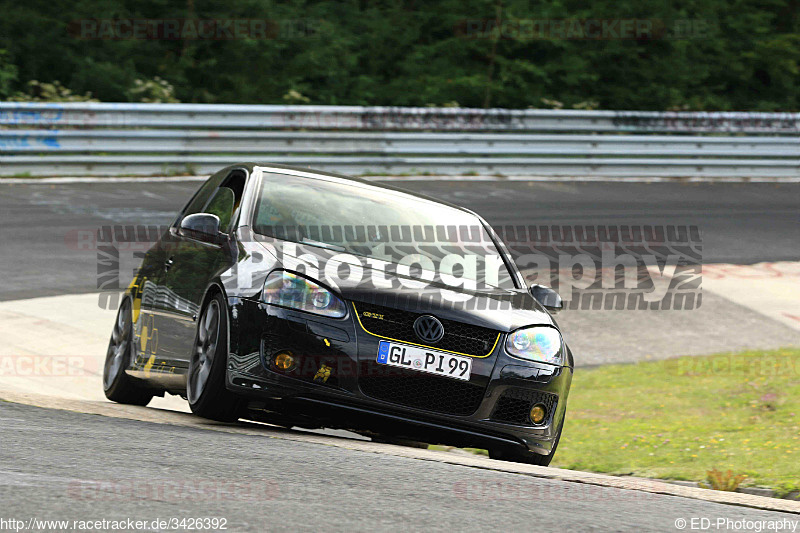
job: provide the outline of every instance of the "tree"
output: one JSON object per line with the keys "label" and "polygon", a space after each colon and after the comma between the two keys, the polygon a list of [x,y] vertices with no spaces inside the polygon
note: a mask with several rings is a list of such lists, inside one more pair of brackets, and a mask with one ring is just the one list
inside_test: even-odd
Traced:
{"label": "tree", "polygon": [[[178,3],[165,0],[28,0],[24,2],[0,0],[0,50],[0,99],[25,89],[30,80],[53,84],[57,80],[74,94],[90,94],[103,101],[179,100],[184,102],[283,103],[438,106],[451,105],[521,108],[546,106],[543,101],[559,101],[565,108],[598,106],[605,109],[796,110],[800,107],[800,0],[688,0],[679,4],[650,0],[598,0],[589,4],[576,0],[343,0],[339,2],[296,0],[187,0]],[[140,20],[194,24],[201,20],[225,23],[256,21],[267,29],[263,34],[238,34],[232,38],[200,38],[189,30],[167,38],[160,32],[132,39],[112,30],[114,22]],[[629,36],[620,30],[624,23],[647,29]],[[174,90],[159,96],[164,84],[144,81],[158,78]],[[599,37],[587,31],[594,22],[603,28]]]}

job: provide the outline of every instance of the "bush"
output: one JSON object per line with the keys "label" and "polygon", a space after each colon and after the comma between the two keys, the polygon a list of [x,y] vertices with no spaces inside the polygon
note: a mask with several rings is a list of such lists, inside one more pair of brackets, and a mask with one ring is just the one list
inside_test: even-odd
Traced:
{"label": "bush", "polygon": [[99,100],[92,98],[92,93],[88,92],[84,94],[73,94],[71,90],[65,87],[58,81],[54,81],[50,83],[32,80],[27,83],[27,92],[18,92],[11,97],[11,100],[27,102],[95,102]]}
{"label": "bush", "polygon": [[132,88],[126,92],[130,101],[146,103],[177,103],[180,101],[174,96],[175,90],[172,84],[161,78],[157,76],[149,80],[136,79]]}

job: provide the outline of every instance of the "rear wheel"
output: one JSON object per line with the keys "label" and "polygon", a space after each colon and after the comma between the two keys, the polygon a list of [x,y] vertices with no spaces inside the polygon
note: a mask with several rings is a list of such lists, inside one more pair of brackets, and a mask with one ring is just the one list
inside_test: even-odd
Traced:
{"label": "rear wheel", "polygon": [[132,343],[132,334],[133,326],[132,322],[131,303],[129,298],[125,298],[120,306],[113,329],[107,352],[103,373],[103,383],[105,395],[108,399],[118,403],[146,406],[153,397],[153,393],[136,385],[133,379],[125,372],[131,365]]}
{"label": "rear wheel", "polygon": [[238,419],[241,411],[242,403],[238,397],[226,388],[225,382],[228,351],[227,314],[225,302],[220,294],[216,294],[208,301],[199,319],[195,342],[191,356],[187,381],[187,397],[192,412],[205,418],[220,421],[234,421]]}

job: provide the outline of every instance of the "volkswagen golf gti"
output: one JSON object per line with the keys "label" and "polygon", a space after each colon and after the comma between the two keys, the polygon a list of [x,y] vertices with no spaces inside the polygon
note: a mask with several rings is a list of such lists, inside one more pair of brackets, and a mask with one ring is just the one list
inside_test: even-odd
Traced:
{"label": "volkswagen golf gti", "polygon": [[492,458],[549,465],[560,440],[574,366],[573,357],[553,316],[562,306],[561,297],[546,285],[528,285],[497,233],[478,215],[466,209],[396,188],[331,173],[275,165],[246,163],[225,168],[208,179],[152,245],[121,301],[104,365],[103,384],[107,398],[118,403],[145,405],[156,395],[182,395],[196,415],[220,421],[257,420],[287,427],[348,429],[376,439],[401,440],[488,449]]}

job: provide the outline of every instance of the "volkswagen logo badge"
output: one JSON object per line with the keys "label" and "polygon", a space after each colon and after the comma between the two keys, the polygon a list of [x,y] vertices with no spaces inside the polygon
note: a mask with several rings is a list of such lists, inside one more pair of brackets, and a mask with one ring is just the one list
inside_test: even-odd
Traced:
{"label": "volkswagen logo badge", "polygon": [[436,318],[430,315],[424,315],[417,318],[414,323],[413,326],[414,331],[419,339],[428,343],[434,344],[442,339],[444,335],[444,328],[441,322]]}

